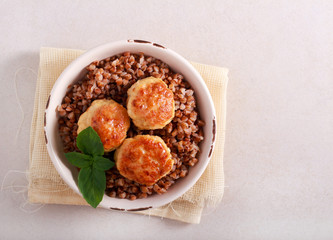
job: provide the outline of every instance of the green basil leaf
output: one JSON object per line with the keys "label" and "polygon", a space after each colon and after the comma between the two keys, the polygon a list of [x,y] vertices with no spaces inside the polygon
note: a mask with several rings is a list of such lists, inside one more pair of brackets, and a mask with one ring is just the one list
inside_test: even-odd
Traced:
{"label": "green basil leaf", "polygon": [[65,153],[65,156],[69,162],[73,165],[77,167],[82,168],[90,166],[93,162],[93,158],[88,155],[83,154],[78,152],[68,152],[70,153]]}
{"label": "green basil leaf", "polygon": [[106,179],[105,172],[95,168],[91,166],[84,168],[80,170],[78,178],[78,185],[81,192],[86,201],[93,207],[96,208],[103,198],[104,192],[106,188]]}
{"label": "green basil leaf", "polygon": [[88,127],[79,133],[77,137],[77,147],[85,154],[92,155],[90,156],[103,155],[104,153],[104,148],[100,138],[96,131],[91,127]]}
{"label": "green basil leaf", "polygon": [[114,166],[114,162],[113,162],[107,158],[105,158],[101,156],[94,156],[93,158],[94,160],[93,167],[98,169],[104,171],[108,170]]}

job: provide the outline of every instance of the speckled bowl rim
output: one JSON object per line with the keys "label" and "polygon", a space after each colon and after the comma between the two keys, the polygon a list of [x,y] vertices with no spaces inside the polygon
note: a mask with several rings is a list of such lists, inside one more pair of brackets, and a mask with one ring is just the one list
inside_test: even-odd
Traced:
{"label": "speckled bowl rim", "polygon": [[112,198],[104,194],[103,200],[98,206],[108,209],[126,211],[138,211],[162,206],[171,202],[183,195],[187,191],[196,183],[204,172],[210,160],[215,145],[216,133],[216,115],[213,101],[205,83],[198,71],[184,58],[172,50],[159,44],[143,40],[123,40],[104,44],[91,49],[85,52],[67,66],[55,83],[49,96],[46,106],[44,118],[44,127],[45,139],[49,155],[56,169],[67,185],[80,195],[81,195],[77,185],[77,180],[78,170],[67,162],[64,155],[58,129],[58,120],[59,116],[56,110],[56,106],[60,105],[69,85],[74,82],[83,77],[85,73],[85,67],[95,60],[100,60],[127,51],[137,53],[142,51],[146,55],[150,55],[163,61],[169,65],[171,69],[184,75],[185,79],[190,83],[195,92],[197,103],[201,118],[206,122],[204,129],[204,140],[200,144],[200,148],[199,161],[195,166],[190,168],[189,174],[184,178],[180,179],[164,194],[160,195],[156,194],[144,199],[133,200]]}

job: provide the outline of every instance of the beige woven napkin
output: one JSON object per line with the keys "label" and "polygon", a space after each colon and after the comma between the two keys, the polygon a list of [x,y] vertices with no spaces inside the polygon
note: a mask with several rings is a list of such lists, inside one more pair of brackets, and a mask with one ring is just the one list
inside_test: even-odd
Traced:
{"label": "beige woven napkin", "polygon": [[[67,186],[57,172],[49,158],[44,140],[43,129],[43,115],[47,99],[55,81],[70,62],[76,58],[85,51],[80,50],[47,48],[41,48],[40,55],[40,61],[35,98],[34,109],[30,137],[30,154],[28,198],[31,203],[60,204],[87,205],[84,199]],[[224,151],[226,106],[226,94],[228,79],[227,75],[228,69],[195,63],[192,63],[202,76],[208,86],[214,102],[217,114],[217,133],[216,146],[210,162],[204,173],[197,183],[187,192],[182,196],[171,203],[159,208],[150,209],[139,213],[144,214],[168,218],[190,223],[199,223],[201,218],[202,212],[205,206],[215,207],[222,199],[224,188],[223,155]]]}

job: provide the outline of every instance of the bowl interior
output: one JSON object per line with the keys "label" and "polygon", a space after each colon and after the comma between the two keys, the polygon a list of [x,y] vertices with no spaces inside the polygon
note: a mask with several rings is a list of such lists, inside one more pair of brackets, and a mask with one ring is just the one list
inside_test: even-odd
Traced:
{"label": "bowl interior", "polygon": [[57,106],[60,105],[69,85],[82,78],[86,72],[85,67],[95,60],[100,60],[127,51],[135,53],[141,52],[159,59],[168,64],[171,69],[176,72],[181,73],[190,84],[194,90],[201,119],[205,120],[204,133],[204,139],[200,144],[199,162],[194,166],[190,168],[189,173],[185,178],[180,179],[164,194],[160,195],[156,194],[144,199],[138,199],[134,201],[112,198],[105,195],[100,205],[101,207],[122,210],[139,210],[143,208],[157,207],[169,203],[184,194],[198,180],[208,164],[214,145],[216,127],[215,122],[215,109],[209,92],[203,80],[200,75],[188,61],[173,51],[157,44],[146,42],[129,40],[105,44],[88,51],[72,62],[63,72],[56,82],[51,92],[47,108],[45,113],[46,121],[45,130],[47,141],[47,148],[52,161],[60,175],[73,190],[80,194],[77,183],[78,170],[67,161],[64,155],[62,143],[58,131],[58,115],[56,111]]}

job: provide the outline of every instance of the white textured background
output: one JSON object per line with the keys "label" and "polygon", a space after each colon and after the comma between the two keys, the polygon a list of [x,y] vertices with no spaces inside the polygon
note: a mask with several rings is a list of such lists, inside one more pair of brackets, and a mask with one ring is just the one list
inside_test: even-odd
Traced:
{"label": "white textured background", "polygon": [[[39,48],[43,46],[86,49],[110,41],[133,38],[150,40],[169,47],[192,61],[227,67],[230,69],[228,95],[227,130],[224,162],[225,166],[226,187],[223,202],[215,209],[207,209],[200,225],[185,224],[169,220],[82,207],[48,205],[33,213],[26,213],[20,209],[26,195],[7,190],[0,193],[0,239],[332,239],[333,235],[333,30],[333,1],[268,1],[249,0],[245,1],[90,1],[86,0],[60,1],[17,1],[1,0],[0,5],[0,100],[1,104],[0,131],[0,148],[1,152],[0,171],[1,182],[9,170],[25,171],[28,167],[29,128],[31,120],[36,76],[27,67],[37,73]],[[15,181],[15,185],[26,184],[23,174],[13,173],[8,176],[5,187]],[[14,138],[22,118],[15,92],[15,71],[19,97],[25,116],[22,129]],[[33,208],[25,205],[24,210]]]}

